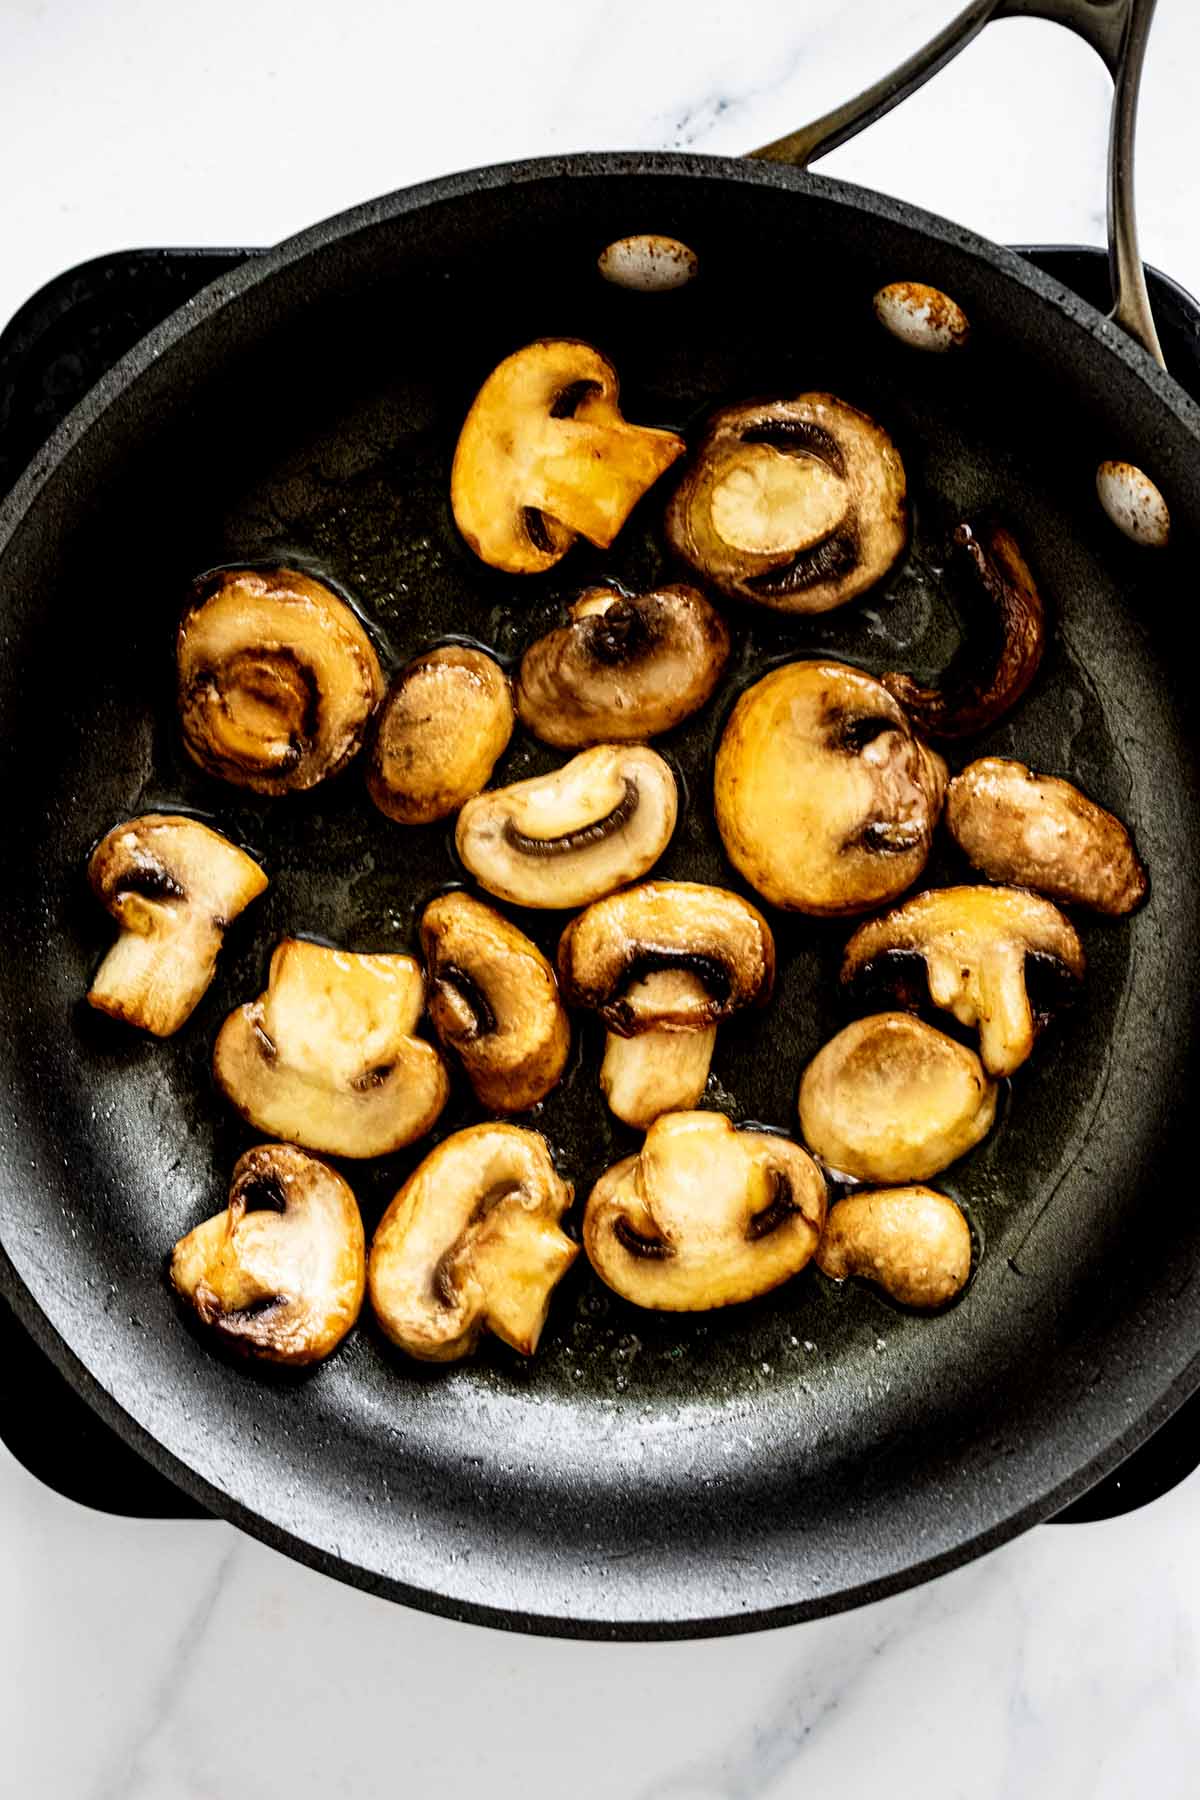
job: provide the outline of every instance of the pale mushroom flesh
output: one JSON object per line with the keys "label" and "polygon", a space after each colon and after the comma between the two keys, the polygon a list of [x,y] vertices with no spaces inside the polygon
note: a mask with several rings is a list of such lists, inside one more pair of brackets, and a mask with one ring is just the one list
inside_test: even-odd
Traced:
{"label": "pale mushroom flesh", "polygon": [[814,1254],[827,1211],[825,1180],[810,1156],[783,1135],[757,1130],[738,1131],[724,1114],[682,1111],[659,1118],[648,1131],[641,1152],[616,1163],[596,1182],[587,1202],[583,1226],[584,1248],[597,1273],[616,1292],[637,1306],[667,1311],[701,1311],[747,1301],[773,1289],[802,1270]]}
{"label": "pale mushroom flesh", "polygon": [[905,1012],[886,1012],[853,1022],[828,1042],[808,1064],[800,1084],[799,1115],[804,1142],[832,1174],[884,1185],[926,1181],[974,1148],[989,1132],[995,1117],[997,1090],[974,1051]]}
{"label": "pale mushroom flesh", "polygon": [[944,795],[946,770],[942,759],[918,739],[903,709],[880,682],[847,664],[798,660],[771,671],[741,694],[722,735],[715,764],[714,801],[718,829],[731,862],[757,892],[777,907],[820,916],[852,915],[895,899],[920,876],[927,862]]}
{"label": "pale mushroom flesh", "polygon": [[118,923],[121,933],[106,955],[89,988],[88,1003],[98,1010],[164,1038],[184,1025],[211,983],[226,927],[269,885],[265,874],[256,861],[209,826],[181,814],[146,814],[113,827],[98,844],[89,859],[88,880],[94,893]]}
{"label": "pale mushroom flesh", "polygon": [[675,827],[678,803],[675,779],[667,762],[652,749],[636,745],[602,745],[580,753],[555,772],[482,793],[462,808],[456,828],[456,848],[465,867],[488,892],[513,904],[540,909],[567,908],[586,904],[646,874],[666,848]]}
{"label": "pale mushroom flesh", "polygon": [[460,890],[440,895],[425,908],[419,932],[428,975],[430,1018],[445,1048],[457,1055],[479,1101],[494,1112],[524,1112],[541,1101],[560,1080],[570,1048],[570,1029],[553,968],[532,941],[494,909]]}
{"label": "pale mushroom flesh", "polygon": [[958,886],[928,891],[860,927],[846,946],[841,981],[870,1004],[886,995],[914,1008],[926,1002],[951,1013],[962,1026],[978,1030],[981,1060],[991,1076],[1009,1076],[1031,1055],[1038,1033],[1083,977],[1087,961],[1076,930],[1054,904],[1034,893],[1010,887]]}
{"label": "pale mushroom flesh", "polygon": [[304,940],[290,939],[278,945],[272,957],[267,991],[226,1018],[214,1048],[213,1065],[216,1082],[240,1114],[259,1129],[318,1151],[357,1159],[387,1155],[428,1132],[445,1103],[450,1084],[437,1050],[415,1035],[425,996],[420,966],[409,956],[353,954]]}
{"label": "pale mushroom flesh", "polygon": [[185,746],[190,756],[209,774],[267,796],[306,789],[338,772],[357,753],[385,687],[378,658],[368,634],[351,607],[320,580],[291,569],[243,568],[219,570],[197,582],[177,634],[178,703]]}
{"label": "pale mushroom flesh", "polygon": [[278,1364],[305,1365],[329,1356],[359,1317],[365,1284],[365,1234],[354,1193],[334,1169],[290,1144],[268,1144],[247,1151],[235,1166],[227,1210],[196,1227],[176,1244],[169,1264],[172,1284],[219,1340],[239,1351]]}
{"label": "pale mushroom flesh", "polygon": [[1142,903],[1148,890],[1148,876],[1130,834],[1121,821],[1063,778],[1037,774],[1021,762],[998,757],[985,757],[973,762],[950,782],[944,815],[949,833],[973,865],[991,880],[1026,887],[1061,903],[1085,906],[1111,916],[1126,915]]}
{"label": "pale mushroom flesh", "polygon": [[970,1228],[961,1208],[949,1197],[921,1184],[849,1193],[831,1207],[816,1255],[817,1268],[833,1280],[859,1277],[875,1284],[899,1304],[924,1312],[943,1308],[962,1292],[971,1274],[973,1250]]}
{"label": "pale mushroom flesh", "polygon": [[392,684],[378,714],[367,776],[369,794],[380,811],[400,824],[426,825],[451,815],[486,786],[511,737],[514,724],[514,711],[509,680],[494,658],[471,646],[451,644],[435,648],[406,666]]}
{"label": "pale mushroom flesh", "polygon": [[537,1133],[505,1123],[473,1126],[449,1136],[427,1156],[395,1196],[382,1217],[371,1248],[368,1279],[372,1304],[383,1331],[398,1347],[415,1358],[439,1363],[468,1355],[486,1329],[523,1355],[533,1355],[545,1323],[553,1291],[578,1254],[578,1247],[560,1227],[574,1192],[558,1175],[544,1139]]}
{"label": "pale mushroom flesh", "polygon": [[523,655],[517,686],[517,705],[523,724],[543,741],[559,747],[576,748],[601,742],[644,741],[674,728],[708,702],[725,668],[730,648],[729,632],[719,615],[695,588],[675,584],[632,596],[611,587],[587,589],[570,607],[570,623],[536,640]]}

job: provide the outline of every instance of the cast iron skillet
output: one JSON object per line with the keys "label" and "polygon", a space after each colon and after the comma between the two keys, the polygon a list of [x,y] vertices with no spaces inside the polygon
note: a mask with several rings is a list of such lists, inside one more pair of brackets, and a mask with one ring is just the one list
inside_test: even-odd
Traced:
{"label": "cast iron skillet", "polygon": [[[1198,1384],[1200,1219],[1190,1195],[1199,846],[1192,623],[1200,412],[1121,330],[1010,253],[896,202],[769,164],[662,155],[605,155],[493,168],[396,194],[326,223],[220,281],[141,344],[79,407],[0,512],[4,637],[0,774],[6,844],[0,1113],[2,1284],[26,1323],[111,1424],[209,1508],[306,1561],[375,1591],[457,1617],[565,1634],[651,1637],[744,1629],[826,1613],[942,1571],[1053,1512],[1118,1462]],[[817,653],[935,673],[954,646],[954,612],[938,570],[949,528],[985,504],[1012,520],[1055,610],[1054,638],[1037,686],[1014,716],[963,755],[996,750],[1066,774],[1134,824],[1154,879],[1150,903],[1129,923],[1084,925],[1091,967],[1084,998],[1016,1081],[1001,1129],[945,1183],[968,1206],[984,1250],[966,1301],[933,1320],[906,1316],[866,1289],[806,1275],[757,1305],[692,1320],[635,1313],[578,1266],[559,1293],[540,1353],[527,1365],[494,1347],[466,1366],[428,1375],[392,1355],[367,1320],[332,1362],[303,1379],[273,1378],[225,1361],[187,1327],[163,1283],[163,1257],[181,1232],[223,1205],[233,1160],[253,1138],[217,1099],[207,1068],[217,1022],[260,987],[270,946],[286,931],[322,933],[353,949],[409,949],[422,902],[457,878],[448,831],[391,827],[367,803],[359,770],[292,802],[261,802],[202,778],[181,753],[172,706],[172,641],[180,597],[196,571],[233,559],[281,559],[320,570],[358,601],[390,662],[451,633],[515,654],[581,585],[604,575],[636,587],[664,573],[658,490],[607,555],[576,551],[548,579],[516,583],[477,565],[454,532],[446,501],[452,443],[475,387],[505,351],[539,334],[577,334],[606,348],[622,373],[628,416],[689,431],[714,402],[828,387],[881,418],[902,447],[917,505],[913,553],[880,593],[817,621],[732,613],[737,647],[724,693],[666,744],[690,799],[659,873],[737,885],[710,824],[711,754],[731,697],[776,657]],[[117,818],[161,806],[198,808],[263,855],[273,886],[231,932],[215,984],[188,1028],[164,1045],[124,1031],[80,1003],[111,928],[81,880],[89,844]],[[834,977],[845,929],[779,917],[780,991],[764,1023],[721,1029],[713,1105],[788,1128],[801,1066],[839,1023]],[[581,1029],[574,1067],[537,1119],[580,1190],[627,1145],[597,1100],[595,1042]],[[905,352],[874,325],[871,294],[902,275],[945,287],[973,320],[972,349],[946,361]],[[699,252],[701,278],[675,295],[644,297],[604,286],[594,269],[602,245],[637,229],[675,233]],[[1105,455],[1128,456],[1161,484],[1174,516],[1170,551],[1136,551],[1099,514],[1092,477]],[[380,1164],[348,1169],[369,1227],[424,1146]],[[557,758],[519,735],[497,779],[549,767]],[[438,1134],[478,1116],[458,1090]],[[562,919],[521,919],[549,946]]]}

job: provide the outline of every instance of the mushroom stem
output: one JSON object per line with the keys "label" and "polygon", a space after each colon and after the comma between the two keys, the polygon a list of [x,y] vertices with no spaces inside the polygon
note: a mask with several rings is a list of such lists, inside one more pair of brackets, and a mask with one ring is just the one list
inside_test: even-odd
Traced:
{"label": "mushroom stem", "polygon": [[609,1032],[599,1079],[610,1111],[626,1124],[644,1131],[662,1114],[694,1109],[704,1091],[716,1040],[716,1026],[695,1031],[651,1030],[628,1039]]}

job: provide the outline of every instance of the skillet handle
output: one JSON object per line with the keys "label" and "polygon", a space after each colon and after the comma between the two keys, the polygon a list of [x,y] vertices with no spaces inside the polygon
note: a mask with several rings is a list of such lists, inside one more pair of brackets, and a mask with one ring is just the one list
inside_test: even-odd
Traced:
{"label": "skillet handle", "polygon": [[955,57],[994,19],[1029,15],[1063,25],[1084,39],[1102,58],[1114,84],[1109,136],[1107,204],[1109,264],[1114,304],[1111,317],[1161,365],[1165,365],[1149,301],[1138,243],[1134,190],[1134,150],[1137,103],[1147,40],[1156,0],[972,0],[947,26],[896,69],[854,98],[801,128],[749,154],[755,158],[805,167],[859,133],[913,93]]}

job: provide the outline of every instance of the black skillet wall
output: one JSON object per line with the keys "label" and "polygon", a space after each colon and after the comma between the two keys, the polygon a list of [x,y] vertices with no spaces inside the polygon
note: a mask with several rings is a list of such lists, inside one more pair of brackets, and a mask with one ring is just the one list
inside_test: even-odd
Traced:
{"label": "black skillet wall", "polygon": [[[0,568],[9,619],[3,683],[7,859],[5,1249],[58,1330],[130,1415],[233,1504],[394,1591],[428,1588],[446,1604],[638,1626],[824,1605],[999,1527],[1115,1440],[1188,1360],[1196,1222],[1170,1183],[1183,1172],[1195,966],[1196,804],[1186,630],[1190,515],[1186,434],[1087,333],[959,247],[815,192],[806,196],[709,174],[575,178],[457,196],[410,218],[374,223],[265,279],[146,369],[43,492]],[[222,1107],[206,1068],[215,1029],[230,1007],[260,991],[271,946],[285,933],[315,933],[357,950],[413,950],[423,902],[461,877],[448,828],[401,829],[370,807],[359,767],[305,798],[262,802],[200,776],[180,750],[173,705],[173,627],[189,578],[212,564],[269,558],[312,568],[360,606],[389,667],[446,635],[466,635],[513,659],[587,582],[612,577],[634,589],[670,574],[659,529],[667,483],[653,491],[609,554],[578,548],[550,576],[523,582],[484,570],[456,537],[447,503],[449,458],[472,392],[500,356],[539,334],[588,338],[617,363],[627,417],[688,432],[723,400],[827,387],[875,415],[901,446],[916,508],[912,554],[880,592],[819,621],[725,608],[736,642],[727,684],[703,715],[660,742],[687,791],[678,834],[655,873],[743,887],[724,860],[711,818],[711,756],[732,697],[776,658],[810,653],[934,674],[954,648],[957,626],[940,568],[949,529],[981,506],[998,506],[1023,542],[1056,621],[1037,687],[1011,720],[953,760],[996,750],[1068,776],[1133,823],[1154,878],[1150,905],[1131,923],[1083,924],[1091,966],[1085,997],[1015,1080],[999,1130],[943,1183],[966,1205],[985,1250],[966,1301],[932,1321],[908,1317],[863,1287],[833,1288],[812,1271],[759,1305],[689,1320],[636,1313],[579,1266],[560,1290],[540,1353],[526,1364],[493,1345],[473,1364],[431,1376],[393,1356],[367,1321],[333,1362],[301,1382],[265,1377],[217,1358],[179,1317],[161,1277],[175,1237],[222,1205],[233,1160],[255,1137]],[[79,1000],[112,929],[82,883],[88,845],[119,817],[162,807],[198,809],[263,858],[272,888],[231,931],[213,989],[177,1040],[151,1043],[91,1013]],[[766,1018],[721,1028],[708,1104],[789,1129],[803,1063],[842,1021],[834,983],[846,928],[775,916],[781,979]],[[534,1117],[578,1191],[637,1141],[610,1120],[596,1092],[597,1035],[582,1024],[567,1079]],[[923,359],[883,335],[870,312],[873,288],[898,276],[934,280],[955,293],[976,327],[966,355]],[[1166,556],[1132,550],[1104,522],[1093,497],[1095,463],[1113,453],[1141,461],[1169,492],[1178,531]],[[639,229],[674,231],[700,253],[701,279],[676,295],[629,295],[599,281],[594,257],[609,238]],[[429,1143],[368,1167],[345,1165],[369,1226]],[[495,779],[515,780],[563,760],[518,732]],[[482,1115],[460,1083],[434,1138]],[[524,914],[517,921],[551,952],[565,916]],[[963,873],[943,848],[932,878]]]}

